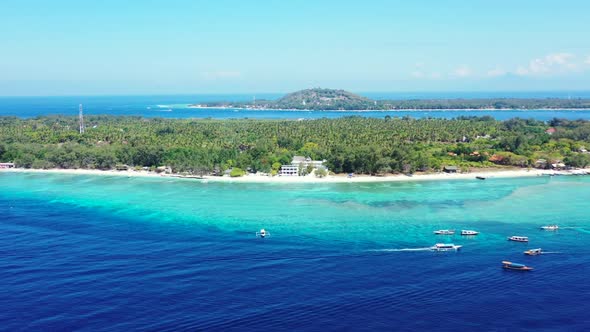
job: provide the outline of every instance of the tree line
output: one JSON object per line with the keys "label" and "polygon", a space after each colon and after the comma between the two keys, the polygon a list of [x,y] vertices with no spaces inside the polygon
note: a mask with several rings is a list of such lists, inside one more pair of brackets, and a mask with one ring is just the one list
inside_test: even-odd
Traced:
{"label": "tree line", "polygon": [[282,164],[289,164],[294,155],[302,155],[317,160],[324,160],[331,171],[337,173],[362,173],[367,174],[412,173],[418,171],[436,171],[445,166],[454,165],[462,168],[511,166],[548,168],[554,163],[562,162],[574,167],[584,167],[590,164],[590,156],[585,150],[590,147],[590,122],[582,120],[573,121],[557,119],[547,122],[518,118],[500,122],[490,117],[462,117],[451,119],[375,118],[349,117],[334,119],[302,120],[263,120],[169,119],[113,116],[86,116],[87,128],[85,134],[79,134],[77,118],[68,116],[45,116],[34,118],[0,117],[0,161],[11,161],[21,168],[69,168],[112,169],[119,165],[154,168],[168,165],[174,172],[194,174],[220,174],[229,169],[238,169],[256,172],[276,173]]}

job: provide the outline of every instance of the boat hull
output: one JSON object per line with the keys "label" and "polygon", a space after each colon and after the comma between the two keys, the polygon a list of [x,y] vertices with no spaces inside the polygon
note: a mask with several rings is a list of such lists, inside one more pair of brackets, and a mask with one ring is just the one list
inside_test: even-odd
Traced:
{"label": "boat hull", "polygon": [[530,267],[514,267],[504,266],[503,268],[507,270],[518,271],[531,271],[534,269]]}
{"label": "boat hull", "polygon": [[528,238],[520,237],[509,237],[508,239],[509,241],[520,242],[529,242]]}
{"label": "boat hull", "polygon": [[454,235],[455,233],[455,231],[453,230],[437,230],[439,231],[434,231],[434,234],[439,235]]}
{"label": "boat hull", "polygon": [[534,249],[530,250],[524,251],[524,254],[527,255],[532,256],[541,255],[542,253],[543,252],[539,249]]}
{"label": "boat hull", "polygon": [[502,263],[502,267],[507,270],[520,271],[532,271],[533,269],[532,267],[524,266],[526,265],[511,262],[507,261],[503,261]]}

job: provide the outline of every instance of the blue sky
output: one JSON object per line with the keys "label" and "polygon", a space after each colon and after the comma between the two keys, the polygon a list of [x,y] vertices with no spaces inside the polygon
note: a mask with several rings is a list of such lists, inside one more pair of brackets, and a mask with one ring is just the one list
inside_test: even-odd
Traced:
{"label": "blue sky", "polygon": [[590,19],[590,1],[501,0],[441,1],[395,1],[391,0],[339,1],[250,1],[128,0],[124,1],[6,0],[0,6],[0,95],[149,94],[271,92],[285,92],[311,87],[342,88],[358,92],[379,91],[477,91],[590,90]]}

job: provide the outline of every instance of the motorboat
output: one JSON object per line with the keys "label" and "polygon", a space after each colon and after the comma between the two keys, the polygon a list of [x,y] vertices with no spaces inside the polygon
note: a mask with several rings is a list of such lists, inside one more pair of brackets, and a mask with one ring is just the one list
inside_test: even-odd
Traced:
{"label": "motorboat", "polygon": [[476,176],[476,179],[483,180],[487,179],[485,178],[487,177],[480,176]]}
{"label": "motorboat", "polygon": [[512,236],[508,238],[509,241],[522,242],[529,242],[529,241],[528,237],[522,236]]}
{"label": "motorboat", "polygon": [[530,271],[534,269],[531,267],[529,267],[523,264],[515,263],[507,261],[502,261],[503,267],[505,269],[511,270],[526,271]]}
{"label": "motorboat", "polygon": [[479,233],[479,232],[472,230],[461,230],[461,235],[467,236],[471,236],[478,235]]}
{"label": "motorboat", "polygon": [[532,249],[524,251],[524,253],[525,255],[534,256],[542,254],[542,249],[540,248],[536,248],[538,249]]}
{"label": "motorboat", "polygon": [[430,248],[433,251],[455,251],[459,250],[462,246],[461,245],[447,244],[442,243],[438,243],[436,244]]}
{"label": "motorboat", "polygon": [[542,226],[541,229],[550,231],[554,231],[559,229],[559,226],[557,225],[549,225],[545,226]]}
{"label": "motorboat", "polygon": [[455,230],[451,230],[445,229],[443,230],[438,230],[434,231],[434,234],[439,235],[453,235],[455,234]]}
{"label": "motorboat", "polygon": [[271,235],[270,234],[270,233],[264,229],[259,230],[261,231],[256,232],[256,236],[259,237],[263,238]]}

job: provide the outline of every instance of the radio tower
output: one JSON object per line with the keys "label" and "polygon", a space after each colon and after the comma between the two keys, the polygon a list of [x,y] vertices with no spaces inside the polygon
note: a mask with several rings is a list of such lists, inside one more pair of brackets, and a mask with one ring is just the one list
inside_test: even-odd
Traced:
{"label": "radio tower", "polygon": [[82,104],[79,104],[79,128],[80,134],[84,134],[85,130],[83,115],[83,109]]}

